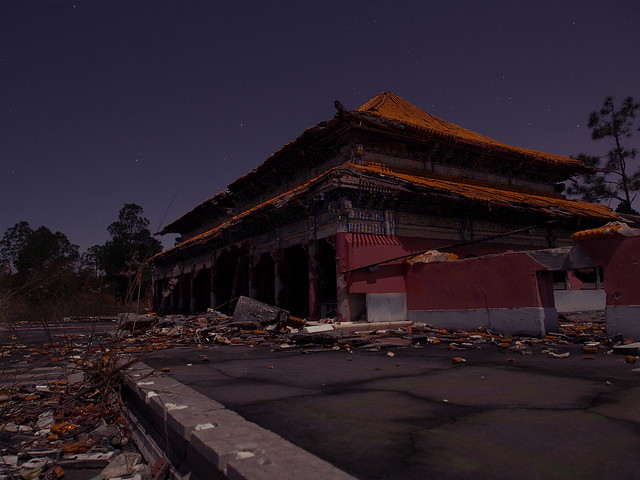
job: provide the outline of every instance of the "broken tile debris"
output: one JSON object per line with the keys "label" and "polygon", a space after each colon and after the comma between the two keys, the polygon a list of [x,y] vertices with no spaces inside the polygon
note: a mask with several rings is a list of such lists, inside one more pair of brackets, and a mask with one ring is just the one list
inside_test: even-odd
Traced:
{"label": "broken tile debris", "polygon": [[[241,297],[238,303],[241,307],[239,313],[229,316],[212,310],[202,315],[175,315],[156,317],[143,328],[139,322],[134,331],[123,333],[122,352],[141,352],[165,349],[173,346],[194,344],[202,348],[208,345],[238,345],[249,346],[266,345],[275,351],[297,349],[304,353],[338,350],[352,351],[359,349],[374,351],[402,348],[419,348],[428,345],[444,345],[454,353],[452,357],[460,357],[459,352],[487,345],[518,355],[544,354],[554,358],[567,358],[570,353],[562,349],[566,345],[582,345],[582,351],[590,357],[619,352],[636,356],[640,354],[637,343],[633,343],[633,339],[608,339],[604,313],[599,311],[559,314],[560,331],[551,333],[542,338],[496,334],[483,326],[471,331],[444,329],[423,323],[401,322],[388,322],[381,324],[362,322],[336,322],[334,318],[325,318],[315,322],[291,316],[284,310]],[[205,354],[198,356],[203,363],[210,360]]]}
{"label": "broken tile debris", "polygon": [[[0,479],[62,479],[69,470],[103,469],[110,466],[120,454],[139,455],[132,441],[127,423],[122,413],[122,403],[119,390],[122,380],[122,373],[131,363],[139,360],[120,355],[127,349],[113,337],[105,343],[81,342],[81,335],[64,335],[51,336],[51,342],[42,346],[20,344],[15,337],[0,347],[0,358],[3,368],[0,377]],[[147,467],[143,464],[136,469],[126,472],[122,468],[113,476],[108,469],[100,478],[127,477],[141,472]]]}
{"label": "broken tile debris", "polygon": [[[485,328],[468,331],[437,328],[424,323],[390,322],[383,324],[336,322],[332,317],[313,322],[291,316],[285,311],[253,301],[242,303],[241,314],[230,316],[214,311],[198,315],[134,316],[121,320],[121,328],[105,343],[89,346],[77,343],[78,337],[67,335],[44,347],[26,346],[15,341],[0,346],[0,360],[28,366],[46,359],[64,366],[64,375],[31,382],[0,382],[0,470],[8,473],[4,478],[62,478],[66,469],[103,468],[101,478],[148,478],[150,469],[136,451],[125,417],[122,413],[119,392],[123,371],[147,352],[188,345],[204,348],[218,345],[267,346],[274,351],[298,350],[306,354],[336,351],[344,351],[350,354],[357,350],[380,351],[390,358],[398,356],[403,348],[425,348],[431,346],[451,349],[451,361],[462,368],[470,363],[463,352],[479,348],[495,348],[508,354],[505,361],[516,364],[517,355],[546,355],[558,359],[569,358],[568,345],[581,345],[585,360],[593,360],[599,355],[622,353],[621,363],[633,364],[638,358],[640,344],[625,338],[607,339],[605,318],[603,312],[584,312],[560,315],[560,331],[538,338],[496,334]],[[200,362],[210,362],[208,355],[199,355]]]}

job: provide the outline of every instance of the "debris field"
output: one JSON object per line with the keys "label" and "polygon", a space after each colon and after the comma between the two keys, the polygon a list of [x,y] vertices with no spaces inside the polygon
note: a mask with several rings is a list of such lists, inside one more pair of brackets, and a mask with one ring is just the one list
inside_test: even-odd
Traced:
{"label": "debris field", "polygon": [[[582,358],[587,361],[601,355],[621,353],[627,363],[635,363],[640,353],[640,345],[632,339],[606,337],[604,314],[600,312],[585,312],[563,315],[560,319],[560,332],[538,338],[501,335],[482,328],[471,331],[459,331],[440,329],[426,324],[402,322],[383,325],[345,322],[337,323],[329,317],[315,323],[291,316],[285,311],[253,301],[244,300],[231,317],[215,311],[199,315],[179,315],[165,316],[128,314],[123,317],[112,334],[100,343],[82,344],[76,335],[66,335],[58,342],[36,347],[19,343],[16,338],[1,347],[2,370],[4,377],[0,383],[0,479],[62,479],[69,469],[103,469],[96,478],[159,479],[166,475],[166,468],[148,466],[137,452],[127,422],[119,391],[124,371],[148,352],[187,345],[203,348],[200,360],[207,363],[207,345],[250,346],[266,345],[275,351],[297,349],[303,354],[327,351],[364,349],[392,356],[392,349],[436,346],[450,349],[452,363],[465,365],[465,350],[482,347],[501,349],[506,353],[505,360],[512,363],[521,355],[547,355],[561,360],[571,354],[562,348],[568,344],[581,345]],[[7,380],[8,366],[24,368],[42,363],[66,366],[57,378],[13,383]]]}

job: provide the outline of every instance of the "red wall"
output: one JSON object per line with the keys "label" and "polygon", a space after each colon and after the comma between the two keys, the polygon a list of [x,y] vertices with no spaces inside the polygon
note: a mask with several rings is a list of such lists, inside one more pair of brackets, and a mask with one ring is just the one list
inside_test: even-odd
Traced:
{"label": "red wall", "polygon": [[623,305],[640,305],[640,236],[631,237],[615,236],[586,240],[578,243],[576,248],[582,249],[594,260],[603,267],[604,285],[608,306]]}
{"label": "red wall", "polygon": [[[336,237],[336,242],[343,242],[344,248],[340,250],[344,258],[339,258],[339,264],[344,270],[348,270],[369,265],[378,262],[409,254],[442,247],[446,241],[421,238],[347,233],[339,233]],[[404,276],[406,268],[403,260],[398,260],[371,270],[367,268],[356,270],[347,274],[348,292],[353,293],[403,293],[405,289],[405,280]],[[463,259],[466,255],[484,255],[503,252],[509,249],[509,245],[499,245],[473,245],[451,250]]]}
{"label": "red wall", "polygon": [[423,264],[417,263],[407,268],[406,280],[407,308],[411,310],[502,308],[553,306],[552,278],[543,272],[537,273],[543,268],[525,253],[510,253],[451,262],[443,262]]}

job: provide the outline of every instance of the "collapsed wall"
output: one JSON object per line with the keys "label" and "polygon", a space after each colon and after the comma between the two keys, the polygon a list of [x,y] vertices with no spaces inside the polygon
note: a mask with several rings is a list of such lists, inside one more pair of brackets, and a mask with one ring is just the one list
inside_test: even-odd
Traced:
{"label": "collapsed wall", "polygon": [[611,338],[621,333],[624,337],[640,339],[640,229],[632,228],[622,222],[612,222],[600,228],[575,233],[573,238],[576,243],[575,249],[593,258],[603,269],[606,304],[607,333]]}
{"label": "collapsed wall", "polygon": [[407,316],[409,320],[423,322],[447,329],[463,329],[488,328],[497,333],[544,336],[546,332],[558,330],[557,313],[554,302],[554,273],[588,269],[601,272],[606,300],[607,333],[612,337],[619,334],[632,338],[640,338],[640,285],[637,280],[640,276],[640,230],[619,222],[613,222],[600,228],[578,232],[573,237],[576,244],[572,247],[519,252],[512,252],[454,261],[413,262],[406,265],[405,282]]}

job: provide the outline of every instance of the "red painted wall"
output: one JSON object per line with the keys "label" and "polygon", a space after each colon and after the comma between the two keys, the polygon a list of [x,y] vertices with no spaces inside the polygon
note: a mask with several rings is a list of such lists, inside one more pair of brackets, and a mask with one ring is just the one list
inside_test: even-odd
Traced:
{"label": "red painted wall", "polygon": [[631,305],[640,305],[640,236],[631,237],[615,236],[601,238],[586,240],[578,243],[576,247],[585,251],[594,260],[603,267],[604,281],[604,287],[606,294],[606,306]]}
{"label": "red painted wall", "polygon": [[352,272],[349,276],[349,291],[352,293],[403,293],[405,290],[405,281],[404,277],[405,267],[399,263],[394,263],[396,264],[380,266],[378,270],[371,272],[367,269]]}
{"label": "red painted wall", "polygon": [[[446,241],[421,238],[363,234],[341,233],[336,236],[336,242],[343,242],[340,254],[345,258],[339,258],[339,265],[343,265],[343,270],[348,270],[369,265],[378,262],[405,255],[419,252],[443,246]],[[378,267],[372,271],[367,268],[360,269],[347,274],[348,292],[353,293],[403,293],[405,289],[405,271],[404,260],[399,260]],[[476,256],[503,252],[509,249],[509,245],[473,245],[451,250],[462,258],[468,255]]]}
{"label": "red painted wall", "polygon": [[552,277],[538,272],[544,268],[526,254],[514,252],[505,254],[451,262],[443,262],[423,264],[418,263],[408,267],[406,277],[407,306],[409,310],[507,308],[553,306]]}

